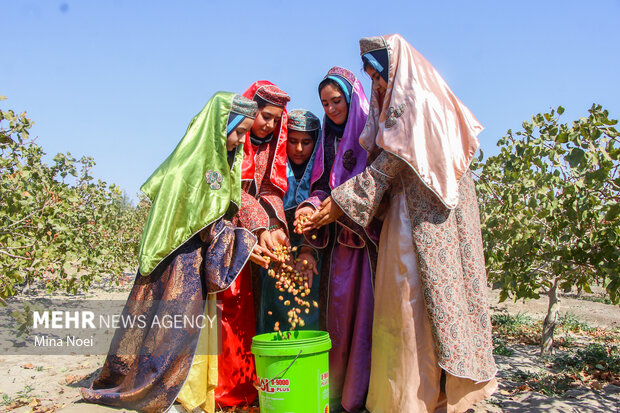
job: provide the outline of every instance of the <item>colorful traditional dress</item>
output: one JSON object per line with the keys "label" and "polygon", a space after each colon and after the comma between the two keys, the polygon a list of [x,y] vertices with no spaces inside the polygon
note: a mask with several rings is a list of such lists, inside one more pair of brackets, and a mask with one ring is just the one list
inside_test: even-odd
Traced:
{"label": "colorful traditional dress", "polygon": [[[253,356],[250,351],[251,341],[256,332],[255,306],[254,291],[258,291],[258,270],[254,277],[249,262],[231,287],[217,296],[221,304],[223,349],[218,359],[218,368],[219,374],[218,385],[215,391],[216,406],[233,406],[249,404],[253,402],[257,395],[254,383],[256,376]],[[286,170],[286,158],[287,116],[285,108],[280,121],[276,126],[274,132],[263,140],[256,140],[249,131],[244,148],[244,156],[242,170],[241,207],[235,219],[234,223],[252,232],[269,228],[269,218],[277,218],[286,229],[286,222],[282,200],[287,187]],[[269,103],[283,108],[290,99],[287,94],[268,81],[257,81],[242,95],[250,99],[260,98]]]}
{"label": "colorful traditional dress", "polygon": [[[213,391],[216,384],[208,371],[217,360],[209,355],[217,354],[217,347],[209,335],[218,332],[195,321],[215,316],[213,293],[229,288],[248,260],[257,239],[246,230],[234,227],[229,220],[236,212],[241,201],[240,184],[242,147],[230,154],[226,149],[228,119],[255,116],[257,104],[240,96],[225,92],[218,92],[209,101],[200,113],[194,117],[180,143],[140,189],[153,201],[139,249],[139,271],[122,316],[140,316],[144,322],[117,329],[102,371],[90,389],[80,389],[85,401],[152,412],[165,411],[178,396],[188,410],[198,407],[205,411],[214,412]],[[186,320],[180,328],[171,328],[161,321],[179,316]],[[203,387],[184,387],[184,383],[199,384]],[[196,369],[207,374],[193,374]]]}
{"label": "colorful traditional dress", "polygon": [[[307,240],[318,248],[324,248],[320,290],[323,325],[329,333],[333,344],[329,354],[330,371],[330,405],[335,409],[339,409],[341,404],[347,411],[356,411],[364,406],[369,378],[373,305],[373,281],[376,262],[376,246],[380,229],[379,221],[361,226],[344,216],[326,230],[320,230],[316,240]],[[348,104],[348,115],[346,124],[338,127],[325,116],[323,130],[312,175],[312,193],[307,202],[317,209],[332,190],[353,176],[363,171],[367,164],[367,152],[359,145],[358,138],[363,129],[368,115],[369,105],[361,84],[351,72],[339,67],[332,67],[325,77],[337,82]]]}
{"label": "colorful traditional dress", "polygon": [[483,129],[472,114],[457,98],[434,68],[398,34],[360,40],[362,56],[388,83],[381,107],[374,92],[368,122],[359,142],[370,152],[381,151],[376,159],[363,172],[332,191],[333,199],[351,219],[364,227],[376,213],[382,198],[388,205],[380,240],[376,281],[371,374],[367,408],[372,412],[461,412],[492,393],[497,386],[486,287],[486,277],[477,201],[469,164],[479,145],[476,135]]}
{"label": "colorful traditional dress", "polygon": [[[320,120],[308,110],[299,109],[288,112],[288,131],[293,130],[310,133],[315,143],[314,149],[309,159],[302,165],[296,165],[289,160],[287,162],[287,175],[288,187],[282,202],[288,226],[291,246],[296,247],[308,245],[303,236],[293,232],[293,223],[295,219],[295,212],[298,205],[309,197],[312,168],[318,147],[317,143],[320,133]],[[291,308],[284,305],[282,301],[277,298],[281,293],[275,287],[276,282],[266,274],[266,270],[261,269],[260,308],[258,315],[258,325],[257,329],[259,334],[273,331],[274,323],[278,321],[284,330],[288,325],[288,312]],[[297,327],[297,329],[315,330],[319,329],[319,311],[312,311],[307,315],[303,316],[305,327]],[[304,300],[318,301],[320,278],[320,274],[314,276],[313,283],[310,293]],[[316,265],[320,265],[319,259]]]}

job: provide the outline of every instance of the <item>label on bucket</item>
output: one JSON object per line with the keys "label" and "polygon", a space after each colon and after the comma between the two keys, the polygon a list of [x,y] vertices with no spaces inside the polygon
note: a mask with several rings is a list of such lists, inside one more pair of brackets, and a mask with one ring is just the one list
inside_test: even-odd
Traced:
{"label": "label on bucket", "polygon": [[327,372],[320,374],[320,385],[321,387],[328,386],[329,384],[329,373]]}
{"label": "label on bucket", "polygon": [[290,383],[289,379],[274,379],[270,380],[266,378],[262,378],[258,377],[258,386],[259,390],[268,393],[275,393],[280,392],[285,393],[290,391]]}

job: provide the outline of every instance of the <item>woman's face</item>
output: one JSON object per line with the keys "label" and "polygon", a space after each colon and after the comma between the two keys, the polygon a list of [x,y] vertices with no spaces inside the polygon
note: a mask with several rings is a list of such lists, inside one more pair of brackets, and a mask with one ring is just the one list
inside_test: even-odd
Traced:
{"label": "woman's face", "polygon": [[370,77],[372,81],[372,88],[376,93],[379,100],[382,101],[385,94],[387,88],[387,84],[381,75],[372,67],[368,65],[365,69],[366,72]]}
{"label": "woman's face", "polygon": [[227,136],[226,147],[227,151],[230,151],[245,142],[245,138],[247,133],[252,126],[253,119],[247,117]]}
{"label": "woman's face", "polygon": [[348,112],[348,106],[345,98],[341,90],[333,84],[327,84],[320,90],[320,97],[325,113],[329,119],[337,125],[342,125],[346,123]]}
{"label": "woman's face", "polygon": [[275,105],[267,104],[266,106],[259,110],[252,126],[252,131],[257,138],[264,138],[274,131],[276,125],[280,120],[283,112],[283,108]]}
{"label": "woman's face", "polygon": [[287,156],[291,162],[297,165],[301,165],[308,161],[314,149],[314,141],[309,133],[300,131],[289,130],[287,140]]}

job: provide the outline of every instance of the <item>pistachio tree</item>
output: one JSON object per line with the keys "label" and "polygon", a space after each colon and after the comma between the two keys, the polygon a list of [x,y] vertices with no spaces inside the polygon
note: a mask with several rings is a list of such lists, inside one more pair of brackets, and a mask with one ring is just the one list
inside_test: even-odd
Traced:
{"label": "pistachio tree", "polygon": [[17,114],[12,110],[0,110],[0,299],[12,296],[30,287],[45,288],[51,291],[61,289],[72,293],[86,289],[104,274],[110,275],[113,281],[126,270],[134,270],[136,265],[136,253],[144,221],[148,211],[148,205],[142,201],[137,207],[129,206],[119,187],[93,178],[91,170],[95,163],[91,157],[73,158],[70,153],[56,155],[49,165],[44,160],[44,151],[30,135],[31,121],[25,113]]}
{"label": "pistachio tree", "polygon": [[482,161],[482,155],[472,164],[481,208],[482,231],[489,278],[495,288],[501,289],[500,302],[508,298],[521,299],[539,298],[542,293],[549,297],[548,312],[543,324],[541,354],[547,354],[552,350],[553,334],[559,311],[559,292],[574,289],[590,292],[593,284],[602,285],[613,303],[619,303],[620,221],[619,133],[614,126],[618,121],[609,119],[608,112],[598,105],[592,105],[587,116],[568,124],[559,122],[559,117],[565,110],[561,107],[532,117],[532,122],[523,122],[523,131],[510,131],[498,142],[499,154]]}

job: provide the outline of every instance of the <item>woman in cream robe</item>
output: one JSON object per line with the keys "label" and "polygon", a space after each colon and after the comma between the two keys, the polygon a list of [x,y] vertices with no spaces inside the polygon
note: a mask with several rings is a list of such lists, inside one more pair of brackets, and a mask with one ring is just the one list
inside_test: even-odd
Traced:
{"label": "woman in cream robe", "polygon": [[486,277],[477,202],[469,165],[479,145],[476,135],[483,129],[468,109],[461,103],[435,69],[398,34],[361,39],[360,44],[365,69],[373,81],[373,93],[368,121],[360,139],[372,162],[364,171],[336,188],[312,218],[311,229],[331,222],[344,213],[360,225],[365,227],[373,216],[385,214],[378,252],[369,393],[366,406],[372,412],[461,412],[493,393],[497,385],[486,289]]}

